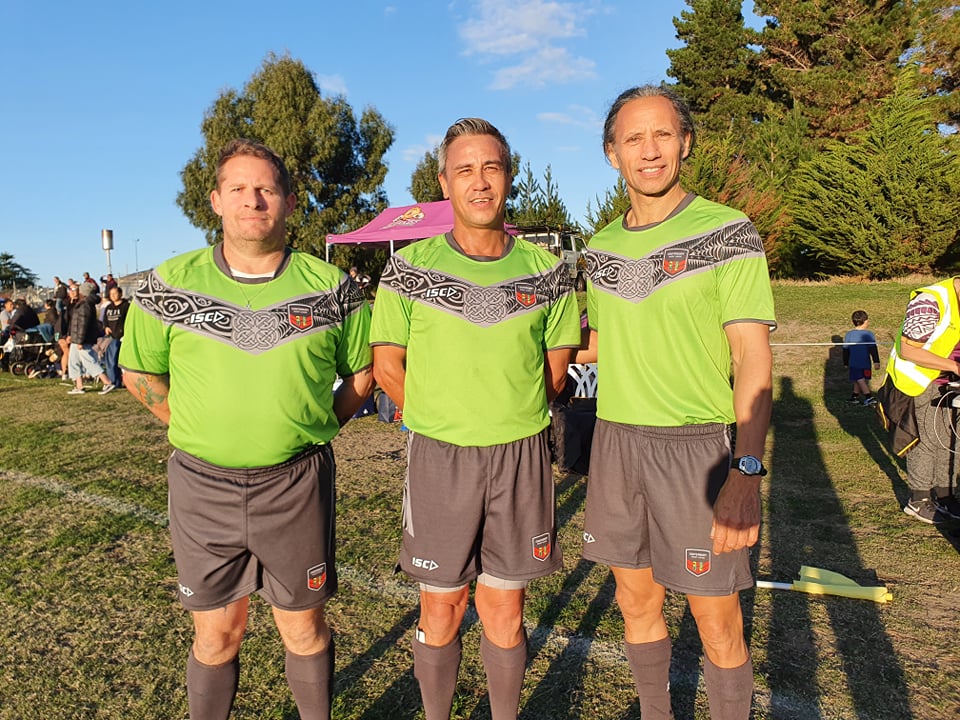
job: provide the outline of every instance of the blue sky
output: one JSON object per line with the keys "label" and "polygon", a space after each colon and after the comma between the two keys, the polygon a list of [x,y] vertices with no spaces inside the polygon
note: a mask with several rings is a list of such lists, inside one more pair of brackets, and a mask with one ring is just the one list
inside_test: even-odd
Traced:
{"label": "blue sky", "polygon": [[388,154],[387,194],[391,205],[410,204],[410,176],[416,164],[459,116],[482,116],[496,124],[540,180],[548,164],[571,214],[579,221],[616,180],[600,149],[601,125],[610,102],[626,87],[666,79],[667,49],[679,46],[671,19],[689,8],[683,0],[556,0],[393,1],[234,3],[158,2],[89,2],[6,0],[0,6],[0,59],[5,67],[0,115],[0,134],[7,142],[0,189],[9,214],[0,232],[0,248],[49,284],[53,275],[79,278],[84,270],[99,278],[109,268],[100,240],[101,228],[114,230],[110,268],[118,275],[150,267],[180,252],[204,246],[202,233],[188,223],[175,203],[182,168],[203,142],[199,125],[221,91],[242,88],[271,52],[301,60],[314,74],[323,93],[343,93],[357,113],[372,104],[395,129],[395,141]]}

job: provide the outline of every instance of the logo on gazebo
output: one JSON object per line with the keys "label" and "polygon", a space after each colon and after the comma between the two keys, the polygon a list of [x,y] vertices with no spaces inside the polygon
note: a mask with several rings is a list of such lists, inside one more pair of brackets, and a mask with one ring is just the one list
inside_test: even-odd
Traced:
{"label": "logo on gazebo", "polygon": [[391,221],[384,229],[399,226],[411,226],[416,224],[425,218],[425,214],[420,206],[413,206]]}

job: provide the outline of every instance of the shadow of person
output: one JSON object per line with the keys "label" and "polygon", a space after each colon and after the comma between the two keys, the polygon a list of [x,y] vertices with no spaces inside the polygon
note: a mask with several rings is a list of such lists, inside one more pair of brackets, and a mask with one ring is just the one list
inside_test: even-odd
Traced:
{"label": "shadow of person", "polygon": [[[907,683],[875,603],[844,598],[812,596],[797,592],[773,590],[770,601],[766,672],[771,689],[771,718],[822,718],[820,702],[809,703],[812,696],[828,697],[837,691],[835,686],[820,687],[818,667],[829,663],[842,673],[857,717],[895,717],[902,720],[912,719]],[[824,463],[812,403],[795,393],[792,378],[780,377],[780,392],[773,405],[771,428],[772,448],[767,521],[763,528],[773,580],[792,581],[804,564],[842,573],[857,582],[870,583],[874,580],[863,566],[838,493]],[[835,647],[825,652],[818,644],[826,641],[813,622],[826,611]],[[798,716],[797,705],[809,704]]]}

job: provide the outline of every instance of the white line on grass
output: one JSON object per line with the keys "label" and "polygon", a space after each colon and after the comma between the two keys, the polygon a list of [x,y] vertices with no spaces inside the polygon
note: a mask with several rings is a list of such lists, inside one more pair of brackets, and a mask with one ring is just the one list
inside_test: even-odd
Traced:
{"label": "white line on grass", "polygon": [[42,478],[14,471],[0,471],[0,480],[8,480],[23,485],[39,488],[57,495],[62,496],[71,501],[107,510],[122,515],[131,515],[164,527],[168,525],[167,515],[136,504],[100,495],[93,494],[78,490],[67,484],[50,478]]}
{"label": "white line on grass", "polygon": [[[120,514],[131,515],[165,528],[168,524],[168,516],[136,504],[79,490],[58,480],[38,477],[21,472],[0,470],[0,479],[26,486],[39,488],[75,502]],[[621,644],[561,633],[552,627],[538,626],[529,635],[531,646],[539,648],[538,652],[552,657],[567,652],[575,662],[589,659],[605,666],[626,663]],[[379,578],[345,564],[337,566],[337,575],[360,592],[394,598],[412,605],[419,602],[419,591],[414,584],[389,578]],[[773,708],[794,718],[819,717],[820,709],[818,704],[807,699],[757,688],[753,691],[755,708],[768,714]],[[696,688],[700,682],[700,672],[671,672],[670,683],[675,687]],[[478,623],[475,609],[470,605],[465,618],[466,627]]]}

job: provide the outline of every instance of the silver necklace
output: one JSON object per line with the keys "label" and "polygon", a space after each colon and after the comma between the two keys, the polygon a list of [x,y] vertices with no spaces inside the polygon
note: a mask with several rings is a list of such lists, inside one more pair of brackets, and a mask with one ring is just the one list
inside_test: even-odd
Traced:
{"label": "silver necklace", "polygon": [[252,309],[252,304],[263,292],[268,284],[276,276],[276,271],[268,275],[254,276],[249,276],[253,278],[269,278],[261,283],[256,283],[260,285],[260,289],[252,296],[248,296],[244,288],[245,283],[241,282],[234,269],[230,266],[229,271],[231,277],[237,285],[246,302],[245,303],[248,310]]}

